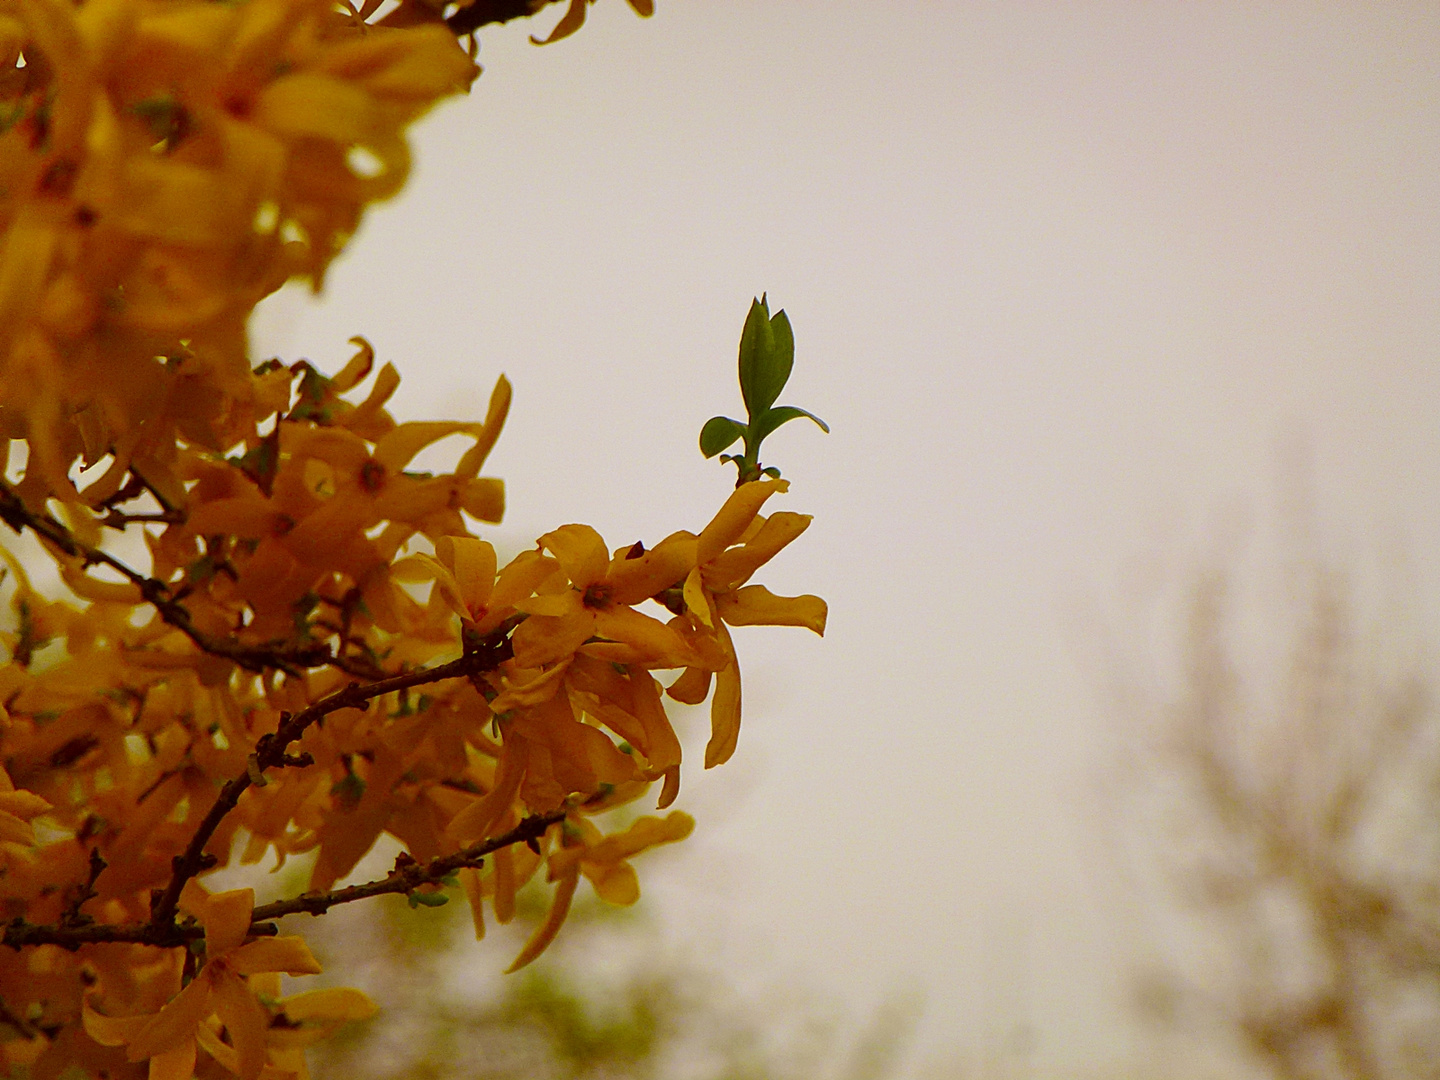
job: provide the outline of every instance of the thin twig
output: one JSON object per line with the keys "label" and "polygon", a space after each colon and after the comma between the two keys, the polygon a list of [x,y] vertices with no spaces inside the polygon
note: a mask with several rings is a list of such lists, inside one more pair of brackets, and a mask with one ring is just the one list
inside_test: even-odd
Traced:
{"label": "thin twig", "polygon": [[71,886],[65,907],[60,917],[60,926],[75,926],[84,925],[94,921],[87,915],[82,914],[81,909],[86,902],[98,895],[95,885],[98,878],[108,865],[99,852],[98,846],[90,850],[87,879],[84,884]]}
{"label": "thin twig", "polygon": [[0,482],[0,519],[18,533],[28,528],[72,558],[81,559],[83,566],[104,565],[116,571],[138,589],[143,599],[157,611],[164,622],[178,629],[205,653],[232,661],[242,668],[259,673],[274,668],[298,677],[307,668],[334,666],[356,677],[374,678],[373,670],[336,657],[329,645],[321,642],[293,645],[279,644],[247,645],[206,634],[194,625],[189,610],[182,605],[175,591],[164,582],[141,573],[110,553],[82,542],[67,528],[48,514],[31,510],[8,484]]}
{"label": "thin twig", "polygon": [[[485,857],[507,846],[537,841],[549,827],[564,819],[566,811],[562,809],[528,817],[503,835],[480,842],[451,855],[441,856],[423,863],[398,857],[395,868],[385,877],[367,883],[303,895],[262,905],[254,909],[249,935],[259,937],[274,936],[279,932],[272,920],[297,913],[322,914],[337,905],[392,893],[410,893],[421,887],[442,883],[447,876],[461,868],[479,868]],[[123,924],[35,925],[18,918],[5,925],[0,944],[14,949],[50,943],[72,951],[85,944],[125,943],[174,948],[203,937],[205,929],[193,920],[156,925],[152,922]],[[10,1020],[0,1000],[0,1022]]]}
{"label": "thin twig", "polygon": [[458,659],[436,667],[398,675],[365,685],[353,682],[292,715],[283,713],[277,731],[260,737],[246,771],[228,781],[198,827],[184,853],[173,860],[174,870],[168,886],[153,899],[151,923],[158,926],[171,922],[184,884],[203,869],[204,849],[221,822],[236,805],[243,792],[268,769],[286,764],[287,750],[309,726],[328,714],[345,709],[359,709],[375,698],[404,689],[458,677],[466,677],[496,668],[508,655],[508,640],[492,635],[478,647],[468,651]]}
{"label": "thin twig", "polygon": [[445,20],[447,27],[458,37],[475,32],[480,26],[502,23],[516,19],[529,17],[539,12],[547,4],[557,0],[475,0],[470,5],[458,9]]}
{"label": "thin twig", "polygon": [[422,863],[403,854],[397,858],[395,868],[384,878],[325,892],[310,893],[256,907],[251,918],[258,923],[296,913],[320,915],[337,905],[380,895],[395,893],[408,894],[423,886],[441,884],[449,875],[462,868],[479,868],[485,856],[508,846],[536,841],[554,824],[564,819],[566,811],[562,809],[528,817],[512,830],[500,836],[471,846],[451,855],[438,857]]}
{"label": "thin twig", "polygon": [[17,1014],[0,998],[0,1023],[6,1024],[12,1027],[26,1040],[32,1040],[37,1038],[42,1034],[33,1025]]}

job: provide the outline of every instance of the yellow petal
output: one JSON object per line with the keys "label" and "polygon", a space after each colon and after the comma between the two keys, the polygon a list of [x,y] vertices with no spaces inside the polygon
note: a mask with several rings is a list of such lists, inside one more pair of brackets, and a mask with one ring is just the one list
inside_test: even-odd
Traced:
{"label": "yellow petal", "polygon": [[805,627],[823,636],[828,610],[826,602],[817,596],[780,597],[769,592],[764,586],[751,585],[732,593],[722,594],[716,597],[717,610],[724,621],[732,626],[749,625],[776,625]]}
{"label": "yellow petal", "polygon": [[17,790],[11,788],[0,792],[0,812],[11,814],[19,818],[28,820],[46,813],[52,809],[51,804],[43,798],[27,790]]}
{"label": "yellow petal", "polygon": [[[741,680],[738,664],[733,662],[716,673],[711,712],[711,736],[706,746],[705,769],[727,762],[736,748],[741,719]],[[728,651],[733,655],[733,645],[730,641],[728,631],[723,622],[718,622],[716,628]]]}
{"label": "yellow petal", "polygon": [[672,805],[678,795],[680,787],[680,769],[677,765],[665,770],[661,793],[657,803],[657,809],[665,809]]}
{"label": "yellow petal", "polygon": [[98,581],[75,566],[63,566],[61,570],[61,575],[67,587],[78,597],[95,602],[135,605],[144,602],[138,586],[127,582]]}
{"label": "yellow petal", "polygon": [[492,857],[494,868],[494,893],[493,904],[496,920],[503,925],[509,923],[514,917],[517,886],[517,877],[514,861],[515,856],[513,847],[507,847],[496,851]]}
{"label": "yellow petal", "polygon": [[413,26],[401,30],[371,25],[364,36],[330,49],[317,69],[358,84],[377,97],[395,101],[427,104],[446,94],[463,91],[479,72],[475,64],[458,45],[453,35],[440,25]]}
{"label": "yellow petal", "polygon": [[242,538],[260,538],[274,535],[281,531],[285,517],[281,510],[256,490],[247,494],[235,497],[216,499],[201,503],[191,509],[187,525],[196,535],[227,534]]}
{"label": "yellow petal", "polygon": [[750,525],[763,504],[772,494],[788,491],[788,481],[767,479],[748,483],[738,487],[699,536],[697,548],[697,561],[702,565],[708,563],[732,544],[738,541]]}
{"label": "yellow petal", "polygon": [[7,842],[29,846],[35,843],[34,831],[31,825],[12,814],[0,812],[0,842]]}
{"label": "yellow petal", "polygon": [[549,617],[562,617],[580,614],[583,608],[582,596],[572,588],[561,593],[532,596],[518,601],[514,605],[515,610],[531,615]]}
{"label": "yellow petal", "polygon": [[58,230],[46,220],[22,210],[10,223],[0,247],[0,340],[6,340],[19,320],[35,310],[51,266],[58,240]]}
{"label": "yellow petal", "polygon": [[254,903],[254,889],[247,888],[210,895],[201,911],[196,912],[205,928],[207,953],[212,959],[236,949],[243,943],[249,931]]}
{"label": "yellow petal", "polygon": [[227,246],[248,231],[254,210],[228,174],[150,155],[131,155],[125,162],[113,212],[115,225],[136,236],[159,242],[209,248]]}
{"label": "yellow petal", "polygon": [[610,585],[610,597],[616,603],[634,605],[683,580],[696,563],[697,540],[693,533],[683,532],[670,535],[654,548],[633,559],[622,556],[612,561],[607,579]]}
{"label": "yellow petal", "polygon": [[594,617],[595,634],[631,646],[647,666],[669,669],[698,663],[700,659],[691,646],[675,630],[658,620],[627,607],[617,606],[609,610],[597,611]]}
{"label": "yellow petal", "polygon": [[147,44],[195,54],[214,54],[234,30],[235,16],[234,10],[214,9],[204,6],[184,5],[177,8],[163,8],[161,13],[149,15],[142,19],[140,26],[140,36]]}
{"label": "yellow petal", "polygon": [[558,934],[568,913],[579,879],[579,867],[577,863],[557,880],[553,898],[545,919],[537,929],[505,973],[512,973],[524,967],[540,956]]}
{"label": "yellow petal", "polygon": [[485,477],[466,479],[458,494],[459,507],[478,520],[493,524],[498,523],[503,519],[505,508],[505,486],[502,480]]}
{"label": "yellow petal", "polygon": [[691,570],[685,581],[683,588],[683,596],[686,607],[702,624],[713,629],[714,621],[710,611],[710,605],[703,586],[701,567],[698,566]]}
{"label": "yellow petal", "polygon": [[758,533],[741,547],[728,550],[720,554],[705,568],[704,577],[706,585],[716,592],[728,591],[744,583],[757,569],[805,531],[813,518],[809,515],[778,511],[765,521]]}
{"label": "yellow petal", "polygon": [[436,552],[442,563],[450,567],[467,606],[476,611],[483,609],[489,604],[495,585],[497,568],[496,552],[492,545],[485,541],[470,537],[442,537],[436,543]]}
{"label": "yellow petal", "polygon": [[486,931],[483,904],[482,884],[479,872],[475,869],[467,867],[460,870],[459,879],[472,913],[472,924],[476,941],[483,940]]}
{"label": "yellow petal", "polygon": [[564,526],[540,537],[540,544],[554,555],[575,587],[582,590],[603,579],[609,564],[609,555],[604,542],[596,530],[587,525],[573,524]]}
{"label": "yellow petal", "polygon": [[373,346],[362,336],[351,337],[350,343],[357,345],[357,352],[336,375],[330,379],[331,388],[337,393],[344,393],[354,388],[367,377],[373,366],[375,355]]}
{"label": "yellow petal", "polygon": [[147,1022],[133,1037],[127,1046],[127,1059],[133,1062],[143,1060],[176,1048],[186,1042],[193,1042],[196,1027],[211,1013],[211,979],[202,974],[196,978]]}
{"label": "yellow petal", "polygon": [[371,1018],[378,1010],[378,1006],[365,994],[357,989],[338,987],[310,991],[282,999],[277,1003],[288,1018],[296,1022],[321,1021],[356,1021]]}
{"label": "yellow petal", "polygon": [[194,1073],[196,1061],[196,1041],[192,1038],[186,1040],[172,1049],[152,1056],[149,1063],[148,1080],[190,1080]]}
{"label": "yellow petal", "polygon": [[81,7],[76,14],[76,23],[84,38],[91,54],[103,66],[107,61],[111,62],[132,36],[136,19],[138,5],[132,0],[96,0]]}
{"label": "yellow petal", "polygon": [[667,688],[666,694],[675,700],[687,704],[701,704],[709,694],[712,672],[708,668],[690,667]]}
{"label": "yellow petal", "polygon": [[349,83],[312,72],[299,72],[279,77],[267,85],[257,99],[251,118],[260,126],[283,136],[305,136],[326,139],[346,146],[370,142],[380,130],[381,121],[373,98],[363,90]]}
{"label": "yellow petal", "polygon": [[594,0],[571,0],[570,5],[565,14],[545,39],[538,39],[532,35],[530,39],[533,44],[540,45],[548,44],[565,38],[573,34],[583,25],[586,15],[586,4]]}
{"label": "yellow petal", "polygon": [[382,491],[375,497],[375,518],[418,523],[430,515],[450,509],[452,498],[455,493],[455,481],[448,477],[441,476],[424,479],[403,475],[389,477]]}
{"label": "yellow petal", "polygon": [[461,587],[447,567],[430,555],[420,553],[395,562],[390,568],[390,575],[393,581],[408,583],[432,579],[440,596],[452,610],[463,618],[469,618],[471,613],[466,603]]}
{"label": "yellow petal", "polygon": [[233,1047],[223,1042],[211,1023],[202,1023],[196,1030],[196,1040],[201,1048],[211,1057],[230,1073],[238,1075],[240,1068],[238,1055]]}
{"label": "yellow petal", "polygon": [[517,627],[511,637],[515,662],[521,667],[541,667],[570,657],[592,634],[595,627],[594,614],[582,608],[570,615],[558,617],[532,615]]}
{"label": "yellow petal", "polygon": [[683,840],[693,832],[695,822],[690,815],[682,811],[673,811],[664,818],[648,815],[638,818],[624,832],[610,836],[591,846],[584,856],[586,861],[598,863],[617,863],[654,846]]}
{"label": "yellow petal", "polygon": [[270,938],[258,938],[238,948],[227,959],[234,970],[243,975],[249,975],[267,972],[282,972],[294,976],[319,973],[323,970],[302,938],[295,936],[281,936]]}
{"label": "yellow petal", "polygon": [[226,1028],[237,1054],[241,1080],[257,1080],[265,1061],[265,1032],[269,1025],[269,1015],[242,980],[234,974],[227,973],[218,979],[214,994],[215,1012]]}
{"label": "yellow petal", "polygon": [[530,596],[546,579],[563,573],[555,560],[534,550],[523,551],[499,573],[489,604],[489,613],[482,619],[476,619],[477,631],[483,634],[492,629],[512,613],[514,604]]}
{"label": "yellow petal", "polygon": [[[339,418],[339,423],[354,433],[375,441],[395,425],[382,407],[398,388],[401,379],[393,364],[386,363],[382,368],[367,398],[350,413]],[[251,9],[262,6],[257,0],[252,0],[245,7]]]}
{"label": "yellow petal", "polygon": [[658,682],[645,670],[631,670],[630,677],[637,717],[645,729],[646,743],[643,749],[652,769],[665,771],[681,763],[681,746],[661,702]]}
{"label": "yellow petal", "polygon": [[463,846],[468,846],[486,838],[493,825],[513,803],[525,774],[528,757],[528,745],[524,737],[508,732],[501,753],[493,789],[484,796],[474,801],[451,820],[446,829],[446,835]]}
{"label": "yellow petal", "polygon": [[150,1015],[115,1017],[106,1016],[93,1009],[87,996],[82,1003],[82,1026],[91,1039],[103,1046],[114,1047],[128,1044],[150,1020]]}
{"label": "yellow petal", "polygon": [[518,685],[506,685],[506,689],[489,704],[494,713],[503,713],[521,707],[533,706],[549,700],[557,692],[570,665],[568,660],[557,664],[537,677]]}
{"label": "yellow petal", "polygon": [[[511,383],[501,374],[493,390],[484,423],[474,446],[462,456],[455,470],[455,475],[467,478],[475,478],[498,438],[504,424],[511,403],[512,393]],[[480,515],[475,515],[483,520],[491,520]]]}
{"label": "yellow petal", "polygon": [[592,866],[581,864],[599,897],[608,903],[619,906],[629,906],[638,901],[640,894],[638,878],[634,869],[627,863],[622,862],[614,865]]}
{"label": "yellow petal", "polygon": [[473,423],[441,421],[426,421],[401,424],[377,441],[373,455],[376,460],[391,472],[401,472],[422,449],[452,434],[478,434],[481,426]]}

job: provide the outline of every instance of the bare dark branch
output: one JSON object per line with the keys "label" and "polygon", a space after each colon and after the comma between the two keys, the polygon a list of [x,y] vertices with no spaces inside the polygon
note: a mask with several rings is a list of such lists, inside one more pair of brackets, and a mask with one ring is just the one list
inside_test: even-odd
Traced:
{"label": "bare dark branch", "polygon": [[[402,855],[386,877],[357,885],[306,894],[259,906],[253,910],[251,936],[275,936],[278,931],[272,920],[296,913],[322,914],[335,906],[385,894],[407,894],[428,886],[442,884],[449,875],[462,868],[479,868],[486,856],[517,843],[533,844],[553,825],[564,819],[566,811],[562,809],[528,817],[504,834],[472,845],[451,855],[441,856],[422,863]],[[46,944],[57,945],[72,951],[85,944],[126,943],[173,948],[204,936],[203,928],[193,920],[163,923],[36,925],[16,919],[5,926],[0,943],[13,949]],[[0,1022],[12,1022],[0,1001]]]}
{"label": "bare dark branch", "polygon": [[182,632],[203,652],[234,662],[240,667],[259,673],[274,668],[296,676],[304,669],[332,665],[360,677],[373,677],[372,670],[356,668],[336,658],[327,644],[319,642],[299,645],[280,643],[249,645],[207,634],[195,626],[189,612],[166,583],[141,573],[110,553],[82,542],[67,528],[48,514],[30,509],[12,487],[0,481],[0,518],[19,534],[27,528],[67,556],[81,560],[84,566],[105,565],[116,571],[137,588],[145,602],[154,607],[164,621]]}
{"label": "bare dark branch", "polygon": [[458,659],[436,667],[394,676],[365,685],[354,682],[292,715],[284,713],[277,731],[260,737],[246,771],[227,782],[196,831],[183,855],[176,856],[174,872],[167,887],[154,898],[151,923],[158,926],[172,921],[181,891],[187,881],[202,870],[205,847],[223,819],[233,810],[246,788],[268,769],[295,763],[286,753],[291,744],[300,738],[308,727],[326,715],[343,709],[360,709],[376,698],[413,687],[492,670],[508,656],[507,625]]}

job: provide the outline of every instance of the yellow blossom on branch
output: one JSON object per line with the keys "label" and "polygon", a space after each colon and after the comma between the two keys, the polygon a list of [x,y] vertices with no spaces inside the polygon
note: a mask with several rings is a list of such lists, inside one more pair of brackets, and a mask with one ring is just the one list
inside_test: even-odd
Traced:
{"label": "yellow blossom on branch", "polygon": [[[107,1016],[92,1008],[87,999],[84,1015],[86,1032],[101,1045],[124,1046],[129,1061],[150,1061],[150,1080],[186,1080],[195,1070],[198,1043],[244,1080],[257,1080],[266,1064],[266,1043],[272,1016],[252,990],[247,977],[274,972],[294,975],[317,974],[322,969],[299,937],[258,938],[247,943],[255,894],[248,888],[212,895],[191,880],[182,895],[182,906],[205,926],[206,962],[193,979],[153,1015]],[[229,1035],[229,1047],[222,1043],[208,1023],[214,1017]]]}
{"label": "yellow blossom on branch", "polygon": [[366,204],[398,192],[410,167],[402,129],[442,97],[465,89],[479,70],[441,26],[398,30],[365,26],[321,0],[252,0],[234,5],[133,0],[5,0],[0,5],[0,60],[13,70],[0,84],[0,406],[9,437],[28,440],[35,465],[27,473],[37,490],[75,499],[67,472],[78,457],[88,465],[113,455],[111,469],[86,496],[89,503],[114,490],[132,461],[154,469],[170,463],[176,436],[219,450],[223,432],[252,403],[243,323],[256,302],[294,276],[320,286],[326,268],[354,231]]}
{"label": "yellow blossom on branch", "polygon": [[[481,531],[504,514],[504,482],[481,474],[511,408],[511,383],[500,375],[483,419],[399,421],[389,412],[400,374],[364,341],[334,376],[307,361],[251,363],[244,323],[258,300],[294,278],[317,288],[369,205],[398,191],[409,169],[405,127],[479,72],[454,35],[515,15],[514,5],[403,0],[381,17],[375,0],[0,0],[0,521],[38,540],[65,595],[49,598],[17,556],[0,549],[6,611],[0,647],[0,1021],[18,1037],[0,1043],[0,1064],[41,1077],[305,1079],[304,1047],[374,1010],[362,993],[336,988],[283,997],[280,976],[319,972],[301,936],[280,932],[283,919],[392,892],[431,907],[463,892],[480,937],[488,915],[507,923],[528,880],[551,887],[549,911],[510,969],[532,962],[559,934],[582,879],[607,903],[634,904],[641,890],[632,858],[694,829],[683,811],[611,825],[610,812],[652,794],[662,810],[678,799],[684,746],[666,700],[700,704],[713,689],[707,768],[734,753],[740,724],[740,669],[728,626],[795,625],[823,633],[827,607],[817,596],[777,597],[749,579],[807,528],[808,515],[760,511],[789,485],[757,460],[760,438],[801,411],[773,404],[794,357],[788,319],[755,302],[741,342],[741,385],[751,420],[707,424],[702,451],[745,437],[739,485],[704,528],[613,548],[588,524],[561,524],[504,564]],[[250,888],[211,893],[200,881],[217,868],[253,863],[310,858],[308,890],[256,907]],[[345,883],[383,836],[402,847],[392,871],[371,881]],[[421,472],[416,457],[459,443],[452,465]],[[547,41],[575,31],[588,5],[576,0]]]}

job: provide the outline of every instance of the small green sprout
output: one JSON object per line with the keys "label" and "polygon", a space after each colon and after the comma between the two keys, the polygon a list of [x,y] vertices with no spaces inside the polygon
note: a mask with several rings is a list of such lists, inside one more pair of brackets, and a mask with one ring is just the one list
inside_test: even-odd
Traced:
{"label": "small green sprout", "polygon": [[[783,310],[770,317],[766,295],[753,302],[745,323],[739,347],[739,378],[743,399],[747,409],[748,424],[723,416],[712,417],[703,427],[699,439],[701,452],[707,459],[719,454],[722,461],[735,463],[738,471],[737,486],[764,476],[780,477],[779,469],[761,466],[759,455],[761,441],[783,424],[799,417],[808,417],[828,434],[829,426],[814,414],[794,406],[773,405],[790,377],[794,360],[794,337],[788,318]],[[738,455],[721,453],[739,440],[744,440],[744,454]]]}

